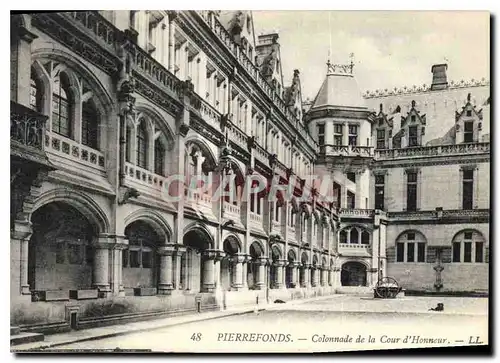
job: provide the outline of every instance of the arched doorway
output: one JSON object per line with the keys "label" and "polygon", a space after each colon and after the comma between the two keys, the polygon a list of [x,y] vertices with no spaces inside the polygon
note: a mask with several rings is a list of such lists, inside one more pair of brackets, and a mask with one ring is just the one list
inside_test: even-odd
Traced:
{"label": "arched doorway", "polygon": [[250,260],[247,267],[247,284],[250,289],[262,289],[264,286],[265,271],[263,263],[261,259],[264,255],[264,250],[261,244],[255,241],[251,245],[249,251],[250,256]]}
{"label": "arched doorway", "polygon": [[341,278],[341,286],[367,286],[367,269],[365,265],[359,262],[351,261],[352,262],[347,262],[342,265]]}
{"label": "arched doorway", "polygon": [[33,233],[29,242],[28,265],[28,283],[32,291],[55,290],[88,289],[92,287],[92,276],[94,253],[91,243],[98,235],[98,227],[94,225],[78,210],[67,203],[60,201],[47,204],[35,211],[31,217]]}
{"label": "arched doorway", "polygon": [[196,227],[186,232],[183,238],[183,243],[187,248],[186,254],[190,264],[190,268],[186,270],[186,276],[183,278],[188,281],[184,285],[188,285],[190,290],[203,292],[212,291],[215,286],[214,271],[214,261],[206,255],[206,251],[211,248],[213,239],[207,231],[200,227]]}
{"label": "arched doorway", "polygon": [[158,279],[159,257],[156,252],[157,248],[161,243],[161,237],[150,224],[142,220],[138,220],[129,224],[125,229],[125,235],[129,242],[128,247],[122,253],[122,278],[124,287],[127,294],[132,294],[133,288],[156,288]]}
{"label": "arched doorway", "polygon": [[287,256],[287,260],[286,273],[285,271],[286,287],[289,288],[295,288],[295,284],[296,284],[294,277],[294,272],[296,260],[296,256],[294,251],[293,250],[289,250]]}
{"label": "arched doorway", "polygon": [[235,275],[236,270],[235,268],[236,262],[234,259],[240,251],[240,246],[239,242],[236,237],[232,236],[228,236],[225,240],[223,244],[223,249],[225,253],[225,257],[221,261],[220,269],[221,273],[221,285],[224,290],[231,290],[232,287],[242,287],[240,286],[234,286],[237,285],[241,285],[241,278],[236,281],[238,279]]}

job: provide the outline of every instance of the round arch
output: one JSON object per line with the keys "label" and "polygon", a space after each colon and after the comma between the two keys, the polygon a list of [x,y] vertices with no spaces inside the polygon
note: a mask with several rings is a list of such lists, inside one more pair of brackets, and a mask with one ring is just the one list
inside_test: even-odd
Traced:
{"label": "round arch", "polygon": [[158,212],[148,209],[144,208],[134,212],[127,216],[124,220],[124,226],[125,228],[132,223],[136,221],[141,220],[145,222],[151,226],[155,231],[158,235],[161,238],[167,243],[169,242],[173,234],[172,230],[169,225],[167,221]]}
{"label": "round arch", "polygon": [[281,248],[277,245],[273,245],[271,248],[271,256],[276,257],[278,258],[276,259],[282,259],[282,252]]}
{"label": "round arch", "polygon": [[252,255],[252,247],[258,257],[264,257],[265,255],[265,248],[261,241],[257,240],[254,240],[251,244],[249,248],[249,254]]}
{"label": "round arch", "polygon": [[195,237],[200,240],[207,244],[207,249],[210,249],[214,247],[214,241],[213,236],[207,228],[202,223],[194,222],[185,227],[183,235],[183,241],[186,245],[185,241],[186,237]]}
{"label": "round arch", "polygon": [[399,241],[405,238],[408,233],[413,233],[416,235],[420,235],[425,242],[427,243],[427,239],[425,235],[426,234],[424,234],[418,230],[414,229],[410,229],[406,230],[402,231],[404,232],[399,233],[396,239],[396,241]]}
{"label": "round arch", "polygon": [[109,233],[110,229],[109,219],[106,214],[97,203],[84,193],[78,191],[65,189],[59,188],[61,189],[55,189],[44,193],[37,198],[29,214],[28,218],[30,221],[34,212],[43,206],[52,202],[56,202],[57,201],[69,204],[81,213],[92,223],[98,227],[98,233]]}
{"label": "round arch", "polygon": [[354,260],[348,260],[342,263],[341,270],[341,286],[367,286],[367,272],[369,268],[368,264],[361,260],[352,259]]}
{"label": "round arch", "polygon": [[229,252],[233,254],[234,254],[238,253],[242,251],[242,244],[240,240],[236,234],[230,233],[224,239],[223,245],[223,249],[225,252]]}
{"label": "round arch", "polygon": [[476,229],[472,228],[467,228],[463,229],[454,234],[454,235],[451,241],[455,241],[459,236],[460,235],[466,232],[472,232],[474,237],[474,233],[477,234],[478,238],[480,238],[482,242],[487,242],[486,238],[484,237],[483,233]]}

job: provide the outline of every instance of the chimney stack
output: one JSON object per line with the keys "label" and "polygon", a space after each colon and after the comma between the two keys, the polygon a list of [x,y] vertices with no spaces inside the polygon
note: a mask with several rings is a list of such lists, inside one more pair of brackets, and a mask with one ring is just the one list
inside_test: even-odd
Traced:
{"label": "chimney stack", "polygon": [[448,85],[446,72],[447,68],[447,64],[437,64],[432,66],[431,71],[433,75],[432,85],[431,86],[431,90],[443,90],[448,88]]}

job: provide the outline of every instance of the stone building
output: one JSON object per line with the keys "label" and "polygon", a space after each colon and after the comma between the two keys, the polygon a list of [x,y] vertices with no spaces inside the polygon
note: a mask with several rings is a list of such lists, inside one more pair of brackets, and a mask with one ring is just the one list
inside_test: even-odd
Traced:
{"label": "stone building", "polygon": [[[447,85],[442,66],[436,66],[437,88],[360,94],[351,65],[328,65],[326,77],[314,101],[302,103],[299,69],[290,75],[282,74],[279,34],[254,35],[252,12],[177,11],[82,11],[11,16],[11,324],[27,331],[58,331],[175,313],[188,312],[362,290],[366,292],[383,276],[394,275],[407,289],[469,291],[487,289],[489,192],[489,85],[485,81]],[[256,180],[274,181],[279,190],[258,188]],[[212,177],[213,187],[207,189],[199,176]],[[326,191],[316,183],[330,178]],[[228,194],[214,199],[214,189]],[[175,175],[183,177],[182,182],[172,182]]]}

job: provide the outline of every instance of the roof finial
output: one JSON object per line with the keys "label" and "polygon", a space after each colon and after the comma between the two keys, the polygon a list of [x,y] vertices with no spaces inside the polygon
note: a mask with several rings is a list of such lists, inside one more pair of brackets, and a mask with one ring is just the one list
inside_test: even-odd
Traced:
{"label": "roof finial", "polygon": [[349,64],[351,74],[353,74],[354,62],[354,53],[350,53],[349,57],[350,59],[350,66]]}
{"label": "roof finial", "polygon": [[383,111],[383,105],[384,104],[380,103],[380,113],[384,112]]}
{"label": "roof finial", "polygon": [[471,93],[468,93],[467,100],[469,103],[471,99]]}

